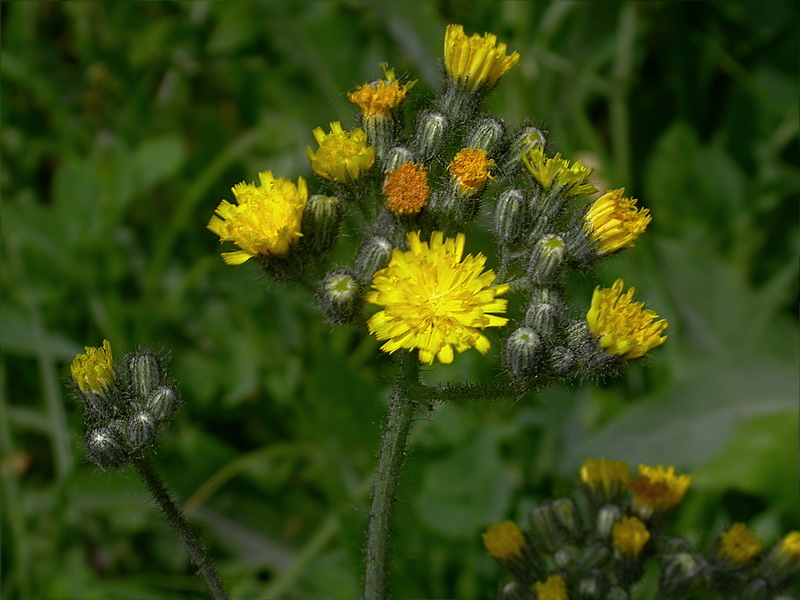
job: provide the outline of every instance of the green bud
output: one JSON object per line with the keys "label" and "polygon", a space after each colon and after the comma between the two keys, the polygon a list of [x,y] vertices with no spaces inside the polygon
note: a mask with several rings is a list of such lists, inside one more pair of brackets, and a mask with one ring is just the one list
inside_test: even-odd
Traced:
{"label": "green bud", "polygon": [[460,196],[453,185],[436,191],[432,194],[426,210],[435,218],[438,227],[444,230],[458,229],[464,226],[476,217],[480,207],[479,193],[472,196]]}
{"label": "green bud", "polygon": [[561,549],[567,541],[565,536],[558,523],[550,505],[545,505],[532,508],[530,515],[531,531],[532,536],[535,541],[534,548],[538,542],[548,552],[553,553]]}
{"label": "green bud", "polygon": [[604,591],[607,585],[606,579],[601,571],[595,570],[588,575],[582,578],[578,583],[576,595],[576,600],[600,600],[603,596]]}
{"label": "green bud", "polygon": [[660,557],[661,573],[659,584],[659,590],[664,597],[681,597],[688,592],[693,582],[700,574],[704,564],[691,553],[688,543],[676,537],[667,543]]}
{"label": "green bud", "polygon": [[157,425],[156,419],[148,411],[140,411],[133,414],[128,421],[126,435],[129,444],[132,449],[138,451],[147,448],[155,441]]}
{"label": "green bud", "polygon": [[551,505],[553,513],[561,526],[570,536],[574,541],[581,533],[581,529],[577,509],[574,502],[570,499],[566,498],[562,498],[554,501]]}
{"label": "green bud", "polygon": [[537,303],[529,306],[525,314],[524,323],[532,328],[545,338],[552,338],[556,330],[558,313],[558,309],[554,305],[547,303]]}
{"label": "green bud", "polygon": [[396,125],[396,121],[392,115],[369,117],[363,116],[362,121],[362,125],[367,137],[370,146],[374,147],[377,155],[380,159],[384,158],[387,151],[393,143],[394,139],[394,132]]}
{"label": "green bud", "polygon": [[504,124],[499,119],[492,117],[487,117],[478,121],[474,126],[468,138],[464,147],[484,150],[490,154],[497,144],[502,138],[505,132]]}
{"label": "green bud", "polygon": [[512,189],[504,191],[498,198],[495,209],[494,216],[494,233],[501,244],[508,244],[518,240],[525,229],[526,224],[524,207],[525,203],[524,195],[520,190]]}
{"label": "green bud", "polygon": [[528,272],[532,280],[536,283],[549,283],[555,280],[560,273],[564,261],[565,253],[565,245],[561,235],[544,235],[536,244],[531,256]]}
{"label": "green bud", "polygon": [[303,247],[307,249],[314,254],[321,254],[328,251],[336,242],[339,231],[339,227],[343,214],[343,207],[340,199],[332,196],[314,195],[308,199],[303,213],[302,224],[303,237],[301,238]]}
{"label": "green bud", "polygon": [[84,400],[85,409],[84,411],[86,423],[90,425],[97,425],[105,423],[114,413],[112,398],[105,398],[88,390],[87,392],[81,392],[80,397]]}
{"label": "green bud", "polygon": [[468,120],[473,114],[480,104],[485,93],[478,91],[472,91],[454,82],[447,81],[444,90],[437,103],[438,108],[454,123],[462,123]]}
{"label": "green bud", "polygon": [[585,572],[590,570],[600,568],[605,565],[612,555],[609,545],[604,543],[593,543],[582,549],[576,565],[578,569]]}
{"label": "green bud", "polygon": [[547,364],[550,370],[555,377],[562,379],[570,377],[574,372],[578,364],[575,355],[574,351],[567,347],[563,346],[556,346],[551,348],[547,358]]}
{"label": "green bud", "polygon": [[127,367],[130,379],[133,394],[137,403],[143,403],[153,390],[159,385],[161,377],[161,370],[158,358],[153,353],[135,353],[128,356],[127,363]]}
{"label": "green bud", "polygon": [[441,113],[433,111],[423,113],[417,124],[416,134],[414,142],[414,148],[421,161],[425,161],[429,160],[437,155],[441,150],[445,135],[448,129],[449,125],[448,119]]}
{"label": "green bud", "polygon": [[376,271],[385,267],[389,263],[393,248],[392,244],[384,237],[377,235],[370,238],[364,243],[359,251],[355,264],[355,272],[360,282],[367,284],[371,282]]}
{"label": "green bud", "polygon": [[87,436],[86,445],[88,458],[102,469],[104,469],[121,466],[127,461],[128,455],[121,435],[117,428],[113,427],[103,427],[90,431]]}
{"label": "green bud", "polygon": [[546,142],[544,135],[540,130],[534,127],[529,126],[523,128],[514,135],[509,148],[499,166],[504,173],[510,175],[521,169],[523,164],[519,154],[526,154],[532,149],[538,146],[544,146]]}
{"label": "green bud", "polygon": [[354,274],[343,270],[335,270],[327,275],[320,285],[320,303],[322,311],[333,323],[341,325],[353,322],[363,303],[361,288]]}
{"label": "green bud", "polygon": [[504,585],[500,593],[500,600],[532,600],[533,597],[528,586],[518,581],[513,581]]}
{"label": "green bud", "polygon": [[618,586],[610,587],[605,596],[605,600],[629,600],[629,596],[627,592],[622,588]]}
{"label": "green bud", "polygon": [[518,379],[534,377],[540,372],[540,357],[543,347],[540,337],[534,330],[528,327],[520,327],[511,334],[506,342],[505,355],[505,364],[511,376]]}
{"label": "green bud", "polygon": [[408,162],[414,162],[414,155],[407,147],[401,146],[397,146],[390,149],[387,156],[385,166],[385,171],[391,171]]}
{"label": "green bud", "polygon": [[576,552],[574,548],[570,547],[565,547],[556,551],[553,556],[554,561],[559,569],[568,570],[573,564],[576,558]]}
{"label": "green bud", "polygon": [[619,506],[608,504],[601,508],[598,512],[596,520],[596,530],[597,536],[601,539],[606,539],[610,536],[613,527],[621,518],[621,512]]}
{"label": "green bud", "polygon": [[177,408],[178,402],[177,394],[174,388],[168,385],[163,385],[155,390],[146,401],[145,408],[146,412],[153,417],[159,425],[169,420]]}

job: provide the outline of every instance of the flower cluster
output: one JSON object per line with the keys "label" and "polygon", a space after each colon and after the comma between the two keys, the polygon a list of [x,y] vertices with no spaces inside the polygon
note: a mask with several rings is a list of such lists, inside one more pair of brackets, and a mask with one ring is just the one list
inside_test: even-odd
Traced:
{"label": "flower cluster", "polygon": [[125,356],[120,364],[115,364],[110,343],[105,339],[101,348],[85,347],[85,353],[75,357],[71,365],[71,372],[76,391],[85,404],[86,446],[88,458],[102,468],[118,467],[153,450],[159,429],[168,422],[178,405],[177,390],[164,371],[160,358],[152,353],[144,351],[131,353]]}
{"label": "flower cluster", "polygon": [[[623,291],[622,281],[596,292],[585,318],[571,314],[561,281],[569,269],[585,270],[603,258],[631,246],[651,221],[648,210],[639,210],[622,189],[610,190],[591,203],[587,197],[597,191],[589,179],[591,168],[548,153],[546,135],[535,127],[508,128],[502,120],[481,110],[484,98],[521,59],[490,33],[467,35],[460,25],[447,26],[443,54],[445,85],[440,95],[413,117],[404,107],[415,81],[403,81],[383,63],[383,77],[358,86],[346,96],[359,108],[358,127],[348,130],[339,122],[332,122],[328,133],[319,126],[312,131],[319,148],[306,150],[312,169],[320,178],[321,194],[309,197],[302,177],[297,184],[262,173],[260,186],[242,183],[232,189],[238,205],[223,201],[207,226],[223,240],[233,242],[239,249],[222,254],[227,264],[240,264],[253,257],[274,277],[314,288],[323,313],[334,323],[366,327],[388,354],[402,350],[416,352],[422,364],[452,362],[455,353],[474,348],[485,354],[492,344],[482,329],[507,327],[505,292],[523,292],[521,316],[505,335],[504,364],[513,381],[523,388],[538,388],[561,379],[613,373],[623,360],[637,359],[665,341],[666,321],[633,300],[634,289]],[[324,257],[337,239],[343,213],[359,217],[360,247],[352,262],[324,272]],[[464,254],[468,244],[464,232],[484,208],[491,216],[498,267],[486,271],[484,254]]]}
{"label": "flower cluster", "polygon": [[686,540],[668,534],[666,527],[668,518],[680,504],[691,483],[690,476],[676,475],[674,467],[639,466],[638,476],[632,477],[627,462],[588,459],[580,471],[581,485],[574,495],[532,508],[526,530],[521,529],[512,521],[503,521],[489,527],[483,535],[484,546],[489,554],[512,575],[513,580],[502,587],[498,596],[504,600],[629,600],[650,565],[659,570],[658,597],[667,600],[692,598],[701,591],[713,592],[715,598],[736,598],[742,600],[784,599],[800,573],[800,532],[790,532],[765,555],[761,541],[742,523],[733,524],[704,552],[693,549]]}

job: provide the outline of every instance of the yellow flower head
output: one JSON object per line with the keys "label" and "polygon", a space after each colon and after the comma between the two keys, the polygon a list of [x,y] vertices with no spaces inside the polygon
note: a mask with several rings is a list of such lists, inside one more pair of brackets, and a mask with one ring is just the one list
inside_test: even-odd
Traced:
{"label": "yellow flower head", "polygon": [[573,163],[561,158],[560,152],[552,158],[546,157],[542,146],[537,146],[529,150],[527,154],[521,154],[521,158],[528,171],[545,190],[558,189],[566,194],[575,195],[588,195],[596,192],[596,188],[587,180],[594,170],[585,166],[578,160]]}
{"label": "yellow flower head", "polygon": [[85,347],[85,354],[77,355],[71,363],[71,375],[82,393],[87,394],[91,393],[104,397],[114,378],[112,352],[110,343],[104,339],[102,348]]}
{"label": "yellow flower head", "polygon": [[375,82],[362,84],[353,92],[348,93],[348,99],[359,106],[365,118],[380,118],[387,117],[393,108],[401,102],[416,82],[414,81],[402,84],[396,79],[394,69],[387,69],[386,63],[382,63],[386,79],[379,80]]}
{"label": "yellow flower head", "polygon": [[375,158],[375,151],[373,147],[367,145],[367,135],[362,129],[358,128],[351,131],[343,131],[340,122],[331,122],[331,132],[327,135],[321,127],[314,128],[313,134],[319,145],[318,151],[314,152],[311,147],[307,147],[307,155],[315,172],[326,179],[342,183],[346,183],[356,180],[373,166]]}
{"label": "yellow flower head", "polygon": [[639,358],[652,349],[664,343],[668,337],[661,335],[669,324],[666,319],[657,320],[658,316],[654,311],[644,309],[644,303],[633,302],[635,288],[631,288],[623,294],[623,281],[618,278],[611,288],[602,289],[598,286],[594,292],[590,308],[586,317],[589,330],[598,341],[601,349],[608,353],[628,359]]}
{"label": "yellow flower head", "polygon": [[386,205],[394,214],[406,215],[419,213],[427,204],[431,191],[428,185],[427,171],[422,164],[406,162],[395,169],[386,172],[386,177],[384,183],[383,192],[386,197]]}
{"label": "yellow flower head", "polygon": [[650,533],[642,521],[635,517],[623,517],[619,522],[615,523],[612,529],[612,534],[614,546],[623,556],[636,559],[650,538]]}
{"label": "yellow flower head", "polygon": [[582,482],[594,492],[598,493],[608,499],[624,488],[628,482],[630,477],[630,468],[627,463],[620,461],[606,460],[604,457],[597,461],[589,458],[581,468],[580,473]]}
{"label": "yellow flower head", "polygon": [[723,557],[736,564],[741,565],[748,562],[762,551],[762,544],[755,534],[742,523],[736,523],[727,531],[720,535],[720,553]]}
{"label": "yellow flower head", "polygon": [[446,365],[454,359],[453,346],[459,353],[474,347],[484,354],[490,349],[490,341],[480,332],[482,328],[503,326],[509,320],[491,313],[505,313],[508,300],[496,298],[510,289],[508,285],[490,287],[495,278],[493,270],[482,271],[486,258],[481,254],[462,258],[465,242],[464,234],[458,234],[455,239],[444,239],[443,232],[433,232],[429,243],[420,240],[419,233],[413,232],[407,235],[410,247],[408,251],[394,250],[388,266],[376,272],[372,282],[373,290],[366,294],[365,301],[384,307],[368,320],[369,331],[380,341],[387,341],[380,347],[384,352],[392,353],[402,348],[419,351],[419,360],[425,364],[431,364],[435,358]]}
{"label": "yellow flower head", "polygon": [[495,166],[495,161],[488,158],[488,153],[484,149],[464,148],[457,153],[447,168],[456,183],[459,193],[470,195],[484,187],[488,179],[493,179],[489,171],[490,168]]}
{"label": "yellow flower head", "polygon": [[306,184],[303,178],[299,178],[296,185],[286,178],[275,178],[271,171],[259,173],[261,186],[243,182],[235,185],[232,189],[237,205],[224,200],[219,204],[206,227],[220,237],[220,242],[233,241],[241,250],[221,253],[226,264],[239,265],[256,256],[280,255],[286,253],[302,234],[301,229],[302,214],[308,197]]}
{"label": "yellow flower head", "polygon": [[781,556],[794,562],[796,568],[800,569],[800,531],[792,531],[782,539],[778,547],[778,552]]}
{"label": "yellow flower head", "polygon": [[487,33],[482,36],[477,34],[467,37],[462,25],[447,25],[444,46],[444,62],[448,76],[454,81],[472,91],[482,88],[489,89],[495,85],[498,79],[518,63],[520,56],[517,51],[507,56],[506,51],[507,47],[505,43],[497,44],[497,36]]}
{"label": "yellow flower head", "polygon": [[526,544],[524,536],[514,521],[507,520],[492,525],[482,536],[484,545],[491,556],[496,559],[502,561],[507,561],[520,556]]}
{"label": "yellow flower head", "polygon": [[654,467],[639,465],[639,476],[631,480],[627,486],[634,492],[633,501],[633,509],[645,519],[654,513],[663,512],[676,506],[681,502],[687,491],[691,482],[691,477],[686,475],[676,476],[674,467],[670,466],[666,469],[662,466]]}
{"label": "yellow flower head", "polygon": [[561,575],[552,575],[544,582],[537,582],[534,584],[537,600],[569,600],[566,584]]}
{"label": "yellow flower head", "polygon": [[585,218],[585,228],[591,240],[595,243],[600,254],[608,254],[634,245],[635,239],[644,232],[651,219],[648,209],[639,209],[635,207],[636,199],[623,197],[624,188],[609,191],[596,200],[590,208]]}

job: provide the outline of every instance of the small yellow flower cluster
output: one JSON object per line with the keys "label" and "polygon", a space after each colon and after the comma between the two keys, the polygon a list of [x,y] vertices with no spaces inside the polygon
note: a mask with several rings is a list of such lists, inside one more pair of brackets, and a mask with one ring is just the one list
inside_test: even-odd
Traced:
{"label": "small yellow flower cluster", "polygon": [[448,75],[453,81],[471,90],[486,89],[493,87],[499,79],[518,63],[520,56],[517,51],[509,55],[506,54],[507,46],[503,43],[498,44],[496,36],[488,33],[482,36],[477,34],[467,37],[462,25],[448,25],[445,36],[444,49],[444,63]]}
{"label": "small yellow flower cluster", "polygon": [[742,523],[735,523],[732,527],[720,535],[720,554],[725,558],[735,564],[741,565],[747,563],[761,552],[763,546],[761,542],[755,535],[753,531],[748,528]]}
{"label": "small yellow flower cluster", "polygon": [[644,232],[651,219],[648,209],[637,210],[635,206],[637,200],[623,197],[624,189],[618,189],[607,192],[595,201],[589,210],[585,218],[586,223],[585,227],[590,238],[596,245],[600,254],[608,254],[634,245],[635,239]]}
{"label": "small yellow flower cluster", "polygon": [[602,459],[596,460],[589,458],[580,469],[581,480],[589,489],[605,498],[610,498],[616,495],[626,487],[630,477],[630,466],[625,462]]}
{"label": "small yellow flower cluster", "polygon": [[556,189],[565,194],[572,195],[589,195],[596,192],[596,188],[588,180],[594,169],[584,166],[579,160],[572,163],[562,158],[560,153],[551,158],[546,157],[541,146],[531,148],[528,153],[521,156],[523,162],[528,171],[539,184],[546,190]]}
{"label": "small yellow flower cluster", "polygon": [[417,214],[425,207],[431,191],[428,185],[428,178],[426,169],[422,164],[406,162],[395,169],[387,171],[383,189],[386,200],[386,206],[393,213],[403,215]]}
{"label": "small yellow flower cluster", "polygon": [[488,153],[482,149],[465,148],[459,151],[448,165],[447,169],[451,174],[460,194],[469,195],[483,189],[489,179],[493,179],[489,169],[495,165],[495,161],[488,158]]}
{"label": "small yellow flower cluster", "polygon": [[612,529],[612,534],[614,546],[621,555],[626,557],[637,558],[649,540],[651,535],[644,523],[636,517],[624,517],[614,525]]}
{"label": "small yellow flower cluster", "polygon": [[313,134],[320,147],[314,152],[311,147],[307,147],[307,154],[313,169],[320,176],[331,181],[342,183],[349,183],[358,179],[373,166],[375,159],[375,149],[368,145],[366,133],[361,129],[355,129],[351,131],[344,131],[340,122],[331,122],[331,132],[326,134],[322,128],[318,127],[313,130]]}
{"label": "small yellow flower cluster", "polygon": [[356,91],[348,93],[348,99],[359,107],[366,118],[384,118],[388,116],[393,108],[397,106],[406,96],[409,90],[413,86],[413,82],[402,84],[396,79],[380,80],[374,83],[366,83],[357,87]]}
{"label": "small yellow flower cluster", "polygon": [[548,577],[544,582],[536,582],[534,585],[538,600],[569,600],[567,588],[564,578],[560,575],[556,574]]}
{"label": "small yellow flower cluster", "polygon": [[634,493],[633,500],[633,508],[641,516],[646,518],[657,512],[663,512],[675,507],[682,501],[691,483],[691,477],[687,475],[676,476],[674,467],[665,468],[661,466],[655,467],[640,465],[638,477],[631,479],[628,485]]}
{"label": "small yellow flower cluster", "polygon": [[491,526],[483,535],[483,542],[489,554],[494,558],[501,561],[507,561],[521,556],[523,550],[526,544],[524,536],[514,521],[506,520],[497,523]]}
{"label": "small yellow flower cluster", "polygon": [[104,397],[114,380],[114,370],[111,346],[108,340],[104,340],[101,348],[85,347],[85,354],[77,355],[71,363],[71,374],[73,379],[82,393],[87,394],[92,393],[98,396]]}

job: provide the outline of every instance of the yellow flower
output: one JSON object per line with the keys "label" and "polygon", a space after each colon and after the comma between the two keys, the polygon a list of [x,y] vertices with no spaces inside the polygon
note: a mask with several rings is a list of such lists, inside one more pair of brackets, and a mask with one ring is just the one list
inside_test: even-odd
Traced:
{"label": "yellow flower", "polygon": [[114,379],[113,361],[110,343],[105,339],[101,348],[85,347],[85,354],[77,355],[71,363],[71,375],[82,393],[86,394],[93,393],[99,396],[105,397],[107,391]]}
{"label": "yellow flower", "polygon": [[354,92],[348,93],[348,99],[359,106],[364,116],[368,118],[378,118],[387,117],[392,109],[402,101],[416,82],[410,82],[401,85],[397,79],[393,69],[387,69],[386,63],[382,63],[386,79],[360,85]]}
{"label": "yellow flower", "polygon": [[732,562],[740,565],[748,562],[754,557],[762,551],[762,544],[755,534],[742,523],[736,523],[727,531],[720,535],[720,551],[721,555]]}
{"label": "yellow flower", "polygon": [[614,546],[623,556],[636,559],[650,538],[650,533],[642,521],[635,517],[623,517],[619,522],[615,523],[612,529],[612,534]]}
{"label": "yellow flower", "polygon": [[384,352],[392,353],[402,348],[419,351],[419,360],[425,364],[431,364],[435,358],[446,364],[454,360],[453,347],[461,353],[473,346],[484,354],[490,349],[490,342],[479,330],[488,327],[498,327],[507,324],[507,319],[490,313],[505,312],[508,300],[496,298],[510,289],[508,285],[490,287],[495,278],[493,270],[482,271],[486,258],[481,254],[462,258],[465,242],[464,234],[458,234],[455,239],[444,239],[443,232],[433,232],[429,243],[420,241],[419,233],[413,232],[407,235],[410,247],[408,251],[394,250],[388,266],[374,274],[372,284],[374,289],[365,296],[366,301],[385,308],[369,318],[368,329],[380,341],[387,341],[380,347]]}
{"label": "yellow flower", "polygon": [[596,244],[600,254],[608,254],[634,245],[635,239],[644,232],[651,219],[648,209],[639,209],[635,207],[636,199],[623,197],[624,188],[609,191],[596,200],[590,208],[585,218],[586,223],[585,227],[590,239]]}
{"label": "yellow flower", "polygon": [[521,158],[528,171],[545,190],[555,188],[566,194],[575,195],[588,195],[596,192],[596,188],[587,180],[594,170],[585,166],[578,160],[573,163],[561,158],[560,152],[552,158],[545,157],[542,146],[537,146],[529,150],[527,154],[521,154]]}
{"label": "yellow flower", "polygon": [[633,501],[633,509],[645,519],[654,513],[666,511],[676,506],[681,502],[687,491],[691,482],[691,477],[686,475],[676,476],[674,467],[670,466],[666,469],[662,466],[654,467],[639,465],[639,476],[631,480],[627,486],[634,492]]}
{"label": "yellow flower", "polygon": [[552,575],[544,582],[538,582],[534,583],[537,600],[569,600],[565,581],[561,575]]}
{"label": "yellow flower", "polygon": [[589,458],[581,468],[580,473],[582,482],[586,485],[594,492],[600,492],[604,498],[610,498],[623,488],[628,482],[630,477],[630,468],[627,463],[619,461],[607,460],[603,457],[598,461]]}
{"label": "yellow flower", "polygon": [[488,169],[495,166],[495,161],[488,158],[488,153],[484,149],[464,148],[457,153],[447,168],[456,183],[459,193],[469,195],[482,189],[485,185],[488,179],[493,179]]}
{"label": "yellow flower", "polygon": [[301,235],[302,215],[308,196],[304,178],[299,178],[297,185],[284,178],[275,178],[271,171],[259,173],[261,186],[243,182],[235,185],[232,189],[237,205],[224,200],[219,204],[206,227],[220,237],[220,242],[233,241],[241,250],[221,253],[226,264],[236,265],[241,264],[253,257],[285,254]]}
{"label": "yellow flower", "polygon": [[622,292],[624,282],[618,278],[611,288],[602,289],[598,286],[594,292],[590,308],[586,317],[588,328],[598,341],[601,349],[608,353],[628,359],[639,358],[652,349],[664,343],[668,337],[661,335],[669,324],[666,319],[657,320],[658,316],[653,310],[645,310],[643,303],[632,302],[635,288],[630,288],[626,293]]}
{"label": "yellow flower", "polygon": [[491,556],[496,559],[502,561],[506,561],[521,556],[523,550],[525,546],[525,540],[524,536],[514,521],[507,520],[492,525],[482,536],[484,545]]}
{"label": "yellow flower", "polygon": [[401,215],[418,214],[427,204],[431,191],[427,183],[427,171],[422,164],[406,162],[395,169],[386,172],[383,191],[387,199],[386,204],[390,211]]}
{"label": "yellow flower", "polygon": [[482,36],[477,34],[467,37],[462,25],[447,25],[444,46],[444,60],[447,73],[452,80],[472,91],[481,88],[488,89],[494,86],[498,79],[518,63],[520,56],[517,51],[507,56],[506,51],[507,47],[505,43],[497,44],[497,36],[487,33]]}
{"label": "yellow flower", "polygon": [[331,132],[327,135],[321,127],[314,128],[313,134],[319,145],[318,151],[314,152],[311,147],[307,147],[307,155],[310,160],[313,170],[319,175],[329,180],[344,183],[354,181],[360,177],[373,166],[375,158],[375,149],[367,145],[367,135],[362,129],[358,128],[351,131],[343,131],[340,122],[331,122]]}
{"label": "yellow flower", "polygon": [[782,539],[778,547],[778,552],[780,556],[793,562],[796,568],[800,569],[800,531],[792,531]]}

